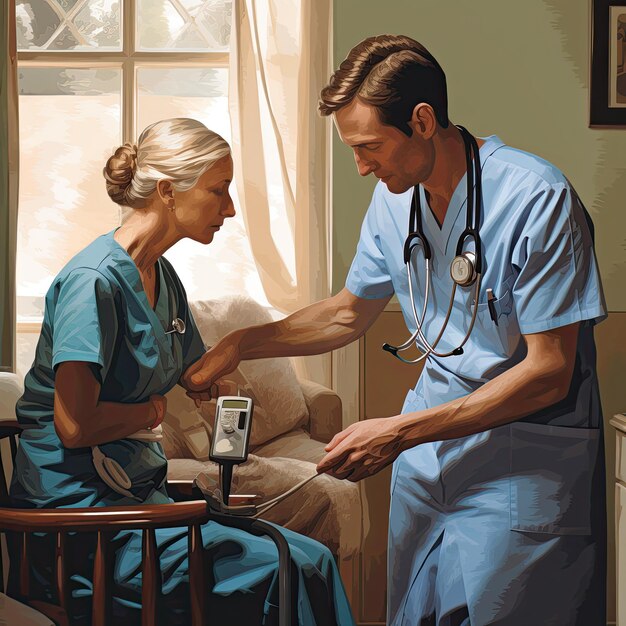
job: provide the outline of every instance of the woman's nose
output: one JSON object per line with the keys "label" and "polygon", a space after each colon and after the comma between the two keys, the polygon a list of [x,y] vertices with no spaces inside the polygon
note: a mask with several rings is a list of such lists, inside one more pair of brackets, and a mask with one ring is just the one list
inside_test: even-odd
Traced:
{"label": "woman's nose", "polygon": [[228,199],[225,203],[225,208],[224,206],[221,212],[225,217],[233,217],[236,215],[236,211],[231,197],[229,196],[228,195]]}

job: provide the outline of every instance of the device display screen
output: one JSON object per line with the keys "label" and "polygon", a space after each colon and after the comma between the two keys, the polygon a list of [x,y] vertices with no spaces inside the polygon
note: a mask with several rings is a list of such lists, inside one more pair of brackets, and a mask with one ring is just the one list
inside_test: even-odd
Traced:
{"label": "device display screen", "polygon": [[248,405],[248,402],[244,400],[224,400],[222,404],[222,408],[247,409]]}

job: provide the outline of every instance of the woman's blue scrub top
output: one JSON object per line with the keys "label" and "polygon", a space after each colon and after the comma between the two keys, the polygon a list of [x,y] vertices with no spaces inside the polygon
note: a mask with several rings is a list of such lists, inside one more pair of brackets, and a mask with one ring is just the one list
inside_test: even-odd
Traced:
{"label": "woman's blue scrub top", "polygon": [[[100,400],[121,403],[145,402],[152,394],[164,394],[176,384],[184,370],[204,354],[204,346],[189,309],[182,284],[167,259],[158,259],[159,295],[154,310],[150,307],[136,266],[125,250],[114,240],[113,231],[95,240],[63,269],[47,293],[44,320],[33,366],[25,379],[25,391],[17,406],[18,419],[25,428],[17,454],[11,491],[18,504],[25,507],[73,507],[119,505],[137,505],[137,501],[112,491],[95,473],[90,448],[69,449],[62,446],[53,426],[55,366],[65,361],[90,362],[102,383]],[[246,532],[212,522],[202,525],[203,545],[210,553],[212,583],[207,589],[216,623],[261,623],[263,616],[274,612],[278,561],[275,546],[269,539],[253,536]],[[297,606],[300,624],[323,623],[354,624],[338,572],[329,550],[313,540],[283,529],[296,569]],[[160,443],[125,439],[98,446],[106,456],[116,459],[132,481],[131,493],[148,505],[170,502],[164,487],[167,463]],[[159,528],[156,535],[158,556],[163,578],[163,592],[168,601],[162,606],[167,623],[188,623],[188,593],[187,528]],[[116,556],[113,574],[114,614],[125,623],[137,623],[141,601],[141,531],[121,531],[110,540]],[[81,536],[70,553],[83,555],[71,582],[73,598],[91,598],[92,586],[93,543]],[[33,538],[39,542],[35,551],[36,582],[44,588],[33,595],[50,593],[47,582],[54,577],[49,568],[50,536]],[[186,323],[186,332],[165,334],[177,316]],[[77,607],[88,615],[90,603]]]}
{"label": "woman's blue scrub top", "polygon": [[[123,247],[116,242],[113,231],[100,237],[75,256],[57,276],[46,295],[45,312],[34,363],[24,380],[25,390],[16,407],[17,418],[25,429],[18,450],[11,491],[13,497],[24,506],[51,507],[137,504],[114,492],[98,477],[93,466],[90,448],[67,449],[61,443],[53,426],[55,368],[64,361],[79,361],[93,364],[93,370],[101,383],[100,400],[121,403],[139,403],[147,401],[152,394],[164,395],[177,383],[183,371],[204,354],[204,346],[188,306],[184,288],[170,263],[162,257],[157,262],[159,286],[158,299],[153,310],[148,301],[136,265]],[[133,482],[130,491],[147,504],[169,503],[164,485],[167,463],[160,443],[124,439],[99,446],[104,454],[118,461]],[[185,321],[186,333],[167,333],[177,317]]]}
{"label": "woman's blue scrub top", "polygon": [[[527,353],[522,334],[533,334],[581,321],[572,385],[567,399],[524,419],[553,425],[589,428],[600,427],[601,411],[595,368],[595,350],[592,325],[607,316],[593,244],[592,223],[576,193],[559,169],[536,156],[506,146],[498,137],[490,136],[481,147],[483,206],[479,229],[483,250],[483,276],[476,323],[462,355],[440,358],[430,354],[415,389],[409,391],[403,411],[425,409],[464,396],[521,361]],[[412,334],[416,327],[410,304],[403,248],[408,229],[412,189],[402,194],[393,194],[379,181],[363,223],[359,243],[345,284],[349,291],[360,298],[381,298],[396,294],[409,330]],[[466,177],[462,178],[452,196],[441,228],[420,188],[424,231],[432,249],[432,288],[424,328],[427,339],[432,343],[438,335],[448,309],[452,285],[449,269],[466,222]],[[436,351],[446,352],[461,344],[471,321],[474,286],[457,289],[451,319]],[[421,316],[424,296],[425,274],[423,250],[419,246],[412,256],[416,310]],[[492,319],[486,299],[486,288],[494,290],[497,324]],[[463,249],[473,250],[471,243]]]}

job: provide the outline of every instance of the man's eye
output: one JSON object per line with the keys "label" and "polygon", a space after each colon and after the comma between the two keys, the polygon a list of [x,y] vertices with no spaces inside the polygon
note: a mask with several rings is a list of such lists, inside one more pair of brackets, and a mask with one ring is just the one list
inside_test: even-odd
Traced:
{"label": "man's eye", "polygon": [[222,196],[224,192],[223,191],[222,189],[218,189],[216,190],[212,190],[212,194],[213,193],[218,196]]}

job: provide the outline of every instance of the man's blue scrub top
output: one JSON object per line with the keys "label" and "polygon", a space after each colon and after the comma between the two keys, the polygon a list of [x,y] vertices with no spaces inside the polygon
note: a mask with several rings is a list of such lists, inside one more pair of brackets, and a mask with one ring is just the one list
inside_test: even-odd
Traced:
{"label": "man's blue scrub top", "polygon": [[[33,366],[25,378],[25,391],[15,407],[19,422],[26,428],[21,438],[12,485],[12,496],[26,506],[86,506],[136,503],[112,491],[95,475],[90,448],[67,449],[61,443],[53,426],[53,412],[55,368],[64,361],[90,362],[102,384],[100,400],[125,403],[146,402],[152,394],[165,394],[177,383],[183,371],[204,353],[204,346],[188,306],[184,288],[170,263],[162,257],[158,261],[159,294],[154,310],[150,306],[136,266],[126,250],[115,241],[113,231],[100,237],[75,256],[56,278],[47,293],[44,319]],[[118,460],[133,482],[132,493],[149,504],[169,502],[164,486],[167,464],[160,443],[124,439],[99,446],[106,455]],[[184,320],[187,332],[165,334],[176,317]]]}
{"label": "man's blue scrub top", "polygon": [[[404,409],[413,411],[432,407],[466,395],[521,361],[527,352],[522,334],[532,334],[582,321],[571,388],[566,399],[525,419],[545,424],[593,428],[601,425],[601,411],[595,368],[595,348],[591,326],[607,316],[593,245],[592,226],[583,205],[563,174],[549,163],[533,155],[506,146],[498,137],[489,136],[481,147],[483,206],[479,230],[483,248],[483,276],[476,323],[462,355],[440,358],[430,354],[415,389],[408,392]],[[347,289],[360,298],[381,298],[396,294],[411,334],[416,329],[411,309],[402,248],[407,235],[412,189],[402,194],[392,194],[383,182],[379,182],[363,223],[357,250],[346,281]],[[421,188],[424,231],[432,249],[432,288],[424,330],[429,342],[434,342],[445,319],[452,288],[449,268],[466,221],[466,177],[462,178],[454,192],[443,223],[440,228]],[[453,313],[437,352],[449,351],[461,343],[470,324],[475,287],[457,288]],[[422,313],[425,279],[424,257],[420,246],[412,256],[417,315]],[[493,322],[486,301],[486,288],[493,289],[498,325]]]}

